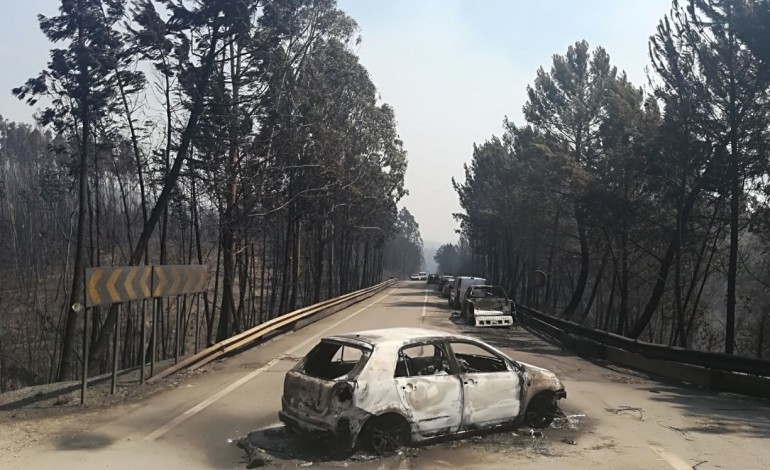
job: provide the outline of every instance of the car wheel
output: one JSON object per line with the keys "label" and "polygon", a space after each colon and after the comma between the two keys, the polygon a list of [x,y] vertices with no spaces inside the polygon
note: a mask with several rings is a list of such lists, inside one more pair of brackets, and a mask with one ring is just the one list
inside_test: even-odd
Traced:
{"label": "car wheel", "polygon": [[401,416],[390,415],[375,417],[368,422],[364,437],[365,439],[364,444],[372,451],[380,455],[390,455],[396,452],[402,447],[409,443],[409,426]]}
{"label": "car wheel", "polygon": [[525,416],[525,422],[529,427],[536,428],[546,428],[552,423],[558,411],[558,407],[553,393],[549,392],[542,392],[534,397],[529,404]]}

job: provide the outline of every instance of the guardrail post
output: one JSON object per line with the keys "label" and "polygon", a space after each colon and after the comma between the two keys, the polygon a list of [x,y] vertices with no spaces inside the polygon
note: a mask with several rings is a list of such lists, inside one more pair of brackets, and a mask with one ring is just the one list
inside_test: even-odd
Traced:
{"label": "guardrail post", "polygon": [[157,305],[158,299],[151,299],[152,305],[152,316],[151,339],[151,350],[150,373],[150,377],[154,376],[154,370],[156,358],[157,346]]}

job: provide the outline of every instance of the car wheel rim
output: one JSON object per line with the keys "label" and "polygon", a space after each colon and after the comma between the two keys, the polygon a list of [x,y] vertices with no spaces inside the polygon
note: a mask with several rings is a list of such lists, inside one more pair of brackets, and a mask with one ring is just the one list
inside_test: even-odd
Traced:
{"label": "car wheel rim", "polygon": [[374,451],[381,455],[384,455],[396,452],[402,445],[404,441],[403,430],[402,426],[395,424],[389,424],[383,423],[381,424],[375,424],[372,430],[371,435],[372,447]]}

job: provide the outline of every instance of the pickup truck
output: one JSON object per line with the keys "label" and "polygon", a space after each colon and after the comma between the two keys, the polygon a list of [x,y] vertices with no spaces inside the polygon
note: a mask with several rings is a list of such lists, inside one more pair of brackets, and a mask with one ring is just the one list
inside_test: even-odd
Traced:
{"label": "pickup truck", "polygon": [[472,325],[478,327],[512,327],[515,320],[515,307],[513,301],[509,299],[504,289],[498,286],[484,285],[476,285],[468,288],[464,296],[461,314],[468,325]]}

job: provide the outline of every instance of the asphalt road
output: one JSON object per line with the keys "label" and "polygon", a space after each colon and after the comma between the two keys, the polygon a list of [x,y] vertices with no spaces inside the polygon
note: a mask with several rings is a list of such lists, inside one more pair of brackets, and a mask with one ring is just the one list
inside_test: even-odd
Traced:
{"label": "asphalt road", "polygon": [[[20,431],[27,425],[35,441],[11,450],[4,449],[0,434],[0,468],[22,469],[105,469],[162,468],[166,469],[245,468],[248,461],[236,442],[245,436],[269,467],[371,468],[396,469],[466,468],[495,469],[511,468],[630,469],[770,469],[770,405],[762,401],[708,392],[668,382],[663,382],[576,357],[522,329],[504,330],[481,330],[467,327],[455,319],[445,302],[421,283],[403,283],[399,286],[293,333],[283,335],[219,364],[206,373],[181,381],[174,387],[135,403],[55,418],[37,418],[33,424],[15,424]],[[304,441],[285,435],[277,419],[284,373],[324,335],[395,326],[422,326],[474,335],[505,350],[516,359],[550,369],[563,379],[569,396],[561,405],[567,416],[538,436],[525,429],[444,441],[405,451],[401,454],[380,460],[361,454],[351,456],[332,453],[328,442]]]}

